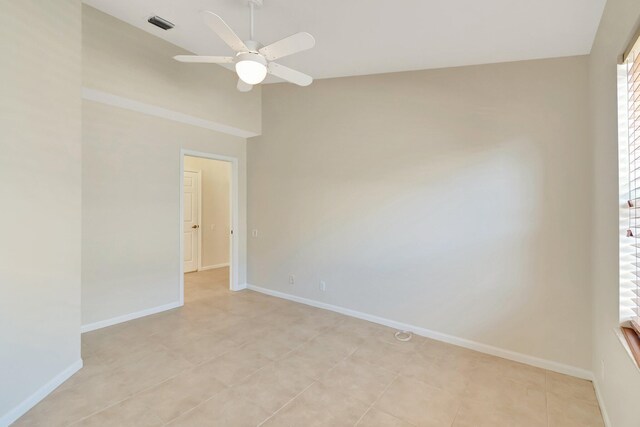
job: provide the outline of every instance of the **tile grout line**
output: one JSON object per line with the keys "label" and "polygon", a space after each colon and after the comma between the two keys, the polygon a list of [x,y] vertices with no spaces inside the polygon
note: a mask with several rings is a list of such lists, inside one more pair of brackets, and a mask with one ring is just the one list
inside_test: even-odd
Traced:
{"label": "tile grout line", "polygon": [[373,407],[382,397],[386,392],[391,385],[400,377],[400,373],[398,371],[395,376],[378,396],[369,406],[365,412],[359,418],[354,425],[354,427],[358,425],[366,415]]}
{"label": "tile grout line", "polygon": [[[177,377],[188,370],[196,368],[202,365],[227,354],[246,345],[246,343],[242,343],[235,347],[228,350],[216,356],[212,357],[181,371],[156,384],[150,386],[140,390],[116,402],[89,414],[70,423],[69,426],[74,425],[89,418],[139,395],[145,392],[161,385]],[[182,415],[187,413],[214,397],[221,392],[217,392],[212,396],[194,407],[166,422],[161,418],[154,414],[158,418],[166,425]],[[173,354],[173,350],[170,348],[163,342],[159,342],[160,345],[169,352]],[[242,381],[253,374],[253,373],[241,379]],[[306,341],[296,348],[296,349],[308,342]],[[319,334],[310,339],[315,339]],[[152,336],[157,333],[153,333],[149,335]],[[225,386],[227,389],[232,387]]]}
{"label": "tile grout line", "polygon": [[548,373],[549,372],[545,371],[545,385],[544,389],[545,393],[545,402],[546,416],[547,426],[551,425],[550,424],[549,410],[548,381]]}
{"label": "tile grout line", "polygon": [[[224,355],[228,353],[233,350],[230,350],[226,352],[212,358],[206,360],[198,364],[194,364],[194,365],[175,374],[157,383],[147,387],[129,395],[123,399],[116,402],[94,412],[86,416],[76,420],[68,425],[71,426],[109,409],[128,400],[140,395],[145,392],[161,385],[177,377],[188,370],[193,369],[202,365],[208,362]],[[168,424],[160,417],[159,417],[154,413],[163,423],[163,425]],[[160,343],[164,348],[171,352],[171,350],[162,343]],[[218,392],[214,394],[218,394]]]}
{"label": "tile grout line", "polygon": [[[124,398],[94,412],[86,416],[73,421],[70,425],[76,424],[146,392],[167,382],[177,377],[187,371],[193,369],[211,361],[224,356],[247,345],[248,341],[243,343],[237,343],[237,347],[234,347],[216,356],[207,359],[175,374],[156,384],[150,386],[131,394]],[[318,332],[310,338],[302,342],[279,358],[275,360],[270,361],[274,363],[283,359],[305,345],[326,333],[333,330],[339,326],[341,322],[322,331]],[[163,425],[167,425],[176,419],[188,413],[217,396],[222,391],[219,391],[204,401],[166,422],[161,418]],[[341,360],[335,363],[333,367],[328,370],[334,369],[340,363],[352,356],[360,347],[360,345]],[[266,368],[268,364],[240,379],[238,383],[243,381],[258,372]],[[173,350],[164,343],[159,341],[159,344],[169,352],[173,354]],[[320,380],[316,380],[308,387],[290,400],[294,399],[304,391]],[[275,412],[279,411],[291,401],[288,401],[284,406],[280,408]],[[231,389],[235,386],[226,386],[226,389]],[[279,311],[282,309],[276,309],[271,312]],[[395,381],[399,374],[391,381]],[[156,333],[152,333],[150,336],[156,335]]]}
{"label": "tile grout line", "polygon": [[[147,391],[159,386],[177,377],[187,371],[193,369],[242,347],[248,343],[235,343],[238,345],[218,355],[207,359],[199,363],[194,363],[186,361],[193,365],[157,383],[128,395],[125,397],[95,411],[87,415],[72,421],[68,424],[70,426],[75,425],[87,419],[112,408]],[[168,421],[166,422],[154,413],[154,416],[160,420],[165,425],[166,425],[182,415],[187,413],[199,406],[204,402],[201,403]],[[285,354],[286,355],[296,350],[305,344],[318,337],[326,331],[318,333],[311,338],[303,342],[299,345]],[[159,345],[172,354],[175,352],[163,342],[159,342]],[[278,308],[251,318],[254,319],[260,316],[282,310],[284,308]],[[149,337],[157,336],[157,332],[150,332]],[[243,377],[241,381],[254,374],[255,372],[245,377]],[[205,402],[216,396],[218,392],[205,401]],[[220,309],[230,314],[233,314],[223,309]],[[225,385],[227,389],[233,388]],[[327,329],[332,329],[336,326],[334,326]],[[264,368],[264,367],[257,370],[256,372]],[[132,319],[134,321],[139,319]]]}
{"label": "tile grout line", "polygon": [[[170,420],[163,425],[167,425],[175,420],[180,417],[196,409],[217,396],[222,390],[209,398]],[[283,359],[287,355],[295,351],[306,344],[324,333],[325,332],[319,332],[311,338],[303,342],[299,345],[293,349],[286,353],[280,358],[276,360],[271,360],[271,364]],[[226,389],[233,389],[234,386],[260,371],[266,368],[270,364],[267,364],[248,375],[240,379],[237,384],[230,386],[226,386],[225,390]],[[196,366],[200,366],[201,365],[231,352],[233,348],[225,353],[207,360]],[[294,399],[317,381],[315,381],[311,384],[292,399]],[[248,343],[242,343],[239,347],[234,349],[240,349]],[[266,422],[270,417],[262,422]],[[256,404],[250,401],[249,402],[255,405]],[[289,402],[282,406],[286,406]],[[279,408],[278,411],[281,409],[283,408]]]}
{"label": "tile grout line", "polygon": [[[176,373],[176,374],[165,379],[156,384],[150,386],[133,393],[120,400],[108,405],[105,407],[93,412],[88,415],[78,419],[69,424],[71,426],[76,424],[93,416],[98,414],[111,408],[143,393],[151,389],[161,385],[167,382],[181,374],[189,369],[192,369],[200,365],[195,365]],[[166,348],[168,347],[162,346]]]}
{"label": "tile grout line", "polygon": [[457,418],[460,412],[461,408],[461,406],[463,405],[459,404],[455,415],[452,421],[451,426],[452,427],[454,426]]}
{"label": "tile grout line", "polygon": [[319,382],[318,380],[314,380],[313,382],[293,397],[284,404],[278,409],[274,412],[268,417],[257,425],[257,427],[261,426],[273,417],[290,403],[315,384]]}
{"label": "tile grout line", "polygon": [[[401,371],[397,371],[399,372],[396,372],[394,377],[379,395],[369,406],[367,409],[356,422],[353,427],[355,427],[359,424],[366,415],[373,407],[382,397],[386,392],[391,385],[400,377],[401,373]],[[421,346],[425,344],[423,343],[418,345]],[[383,367],[383,369],[387,369],[385,368]],[[395,415],[391,415],[394,416],[395,418]]]}
{"label": "tile grout line", "polygon": [[202,405],[214,398],[218,396],[218,394],[220,394],[225,391],[231,389],[231,387],[225,385],[225,388],[217,392],[213,395],[202,402],[201,402],[195,406],[184,412],[164,423],[166,424],[163,425],[167,425],[171,423],[177,419],[191,412]]}
{"label": "tile grout line", "polygon": [[[342,349],[345,350],[349,348],[340,340],[336,341],[330,340],[326,344],[322,337],[331,337],[333,334],[345,332],[348,336],[352,336],[348,332],[351,330],[350,325],[343,320],[331,318],[325,319],[321,317],[316,320],[314,313],[307,314],[301,311],[296,313],[305,320],[304,324],[311,323],[308,328],[303,328],[298,335],[298,339],[287,340],[286,337],[295,338],[286,333],[288,326],[282,324],[285,317],[281,318],[277,313],[287,313],[287,308],[280,307],[276,309],[250,317],[245,317],[234,309],[231,311],[223,310],[226,314],[242,316],[245,319],[250,319],[258,322],[273,318],[273,324],[268,323],[266,326],[268,330],[278,329],[288,343],[295,347],[289,349],[281,347],[279,349],[275,346],[275,351],[285,350],[281,357],[274,358],[266,358],[267,364],[259,367],[260,363],[250,363],[249,368],[258,368],[251,373],[242,377],[236,381],[229,381],[232,385],[226,386],[221,390],[215,393],[204,401],[192,408],[187,410],[165,422],[163,418],[158,415],[152,406],[146,405],[150,415],[153,414],[160,424],[165,426],[174,422],[179,418],[202,406],[205,402],[209,402],[216,398],[220,399],[220,394],[224,391],[232,391],[249,378],[259,372],[262,372],[270,367],[274,367],[274,363],[279,363],[290,357],[302,348],[315,340],[320,339],[326,346],[333,347],[338,350]],[[317,403],[314,403],[314,399],[307,403],[307,398],[303,399],[299,397],[313,387],[324,387],[328,373],[336,371],[339,365],[352,358],[357,351],[365,346],[367,338],[358,337],[354,342],[349,343],[349,345],[356,344],[354,350],[345,352],[347,355],[340,359],[327,369],[325,364],[317,379],[306,378],[312,382],[290,399],[284,404],[258,424],[260,426],[269,422],[275,416],[277,422],[277,414],[283,413],[285,419],[289,414],[292,407],[296,413],[300,408],[300,405],[310,407],[317,407]],[[122,399],[81,418],[74,420],[69,424],[64,424],[75,426],[87,419],[120,405],[130,400],[133,400],[153,389],[161,386],[191,370],[237,351],[241,353],[246,352],[247,347],[251,347],[257,339],[261,339],[259,334],[256,338],[247,338],[239,344],[234,344],[232,348],[226,349],[219,349],[224,351],[219,355],[208,358],[198,363],[189,363],[190,366],[162,380],[155,384],[129,394]],[[403,370],[397,371],[380,366],[367,360],[363,360],[365,364],[378,367],[387,371],[393,372],[392,379],[377,396],[373,402],[369,405],[355,423],[354,426],[362,425],[368,413],[375,414],[380,412],[397,418],[405,422],[402,418],[396,416],[387,411],[380,409],[375,406],[381,401],[386,402],[386,399],[383,400],[384,396],[393,384],[397,383],[401,378],[410,378],[428,386],[434,388],[448,392],[448,389],[439,387],[417,377],[407,376],[411,373]],[[549,426],[551,417],[549,411],[551,396],[563,396],[563,394],[556,391],[552,392],[547,389],[553,385],[549,370],[545,370],[544,381],[546,419],[546,425]],[[458,419],[462,421],[465,416],[464,411],[461,411],[463,405],[459,404],[452,421],[451,426],[455,425]],[[252,402],[250,398],[239,393],[234,393],[230,396],[237,396],[238,403],[250,403],[258,407],[261,405]],[[516,379],[510,376],[506,376],[510,383],[518,385],[529,383],[524,379],[520,378]],[[411,357],[416,359],[416,350],[424,349],[427,345],[428,340],[422,342],[418,342],[418,346],[412,351],[415,354]],[[570,400],[575,401],[592,403],[590,399],[570,396]],[[242,322],[238,324],[229,326],[223,330],[227,331],[232,328],[250,326]],[[164,342],[160,341],[161,348],[165,349],[170,353],[174,354],[173,350]],[[201,313],[198,309],[196,315],[208,315],[206,311]],[[157,334],[161,337],[161,333],[159,329],[158,332],[150,334],[153,336]],[[180,350],[176,349],[176,354],[185,360],[180,354]],[[335,417],[330,414],[330,419],[335,421]],[[599,404],[595,403],[595,405],[600,412]],[[145,332],[144,324],[140,332]],[[291,404],[299,398],[301,399],[295,404]],[[341,325],[347,326],[344,332]],[[336,360],[333,356],[327,359]],[[252,304],[248,304],[246,308],[250,308]],[[93,380],[93,374],[88,378]],[[310,394],[315,394],[315,388]],[[100,356],[102,352],[95,353]],[[263,416],[268,414],[264,411]],[[414,425],[408,421],[407,424]],[[170,340],[165,341],[170,344]],[[207,352],[203,352],[205,357]],[[240,371],[240,376],[244,373]],[[365,405],[360,405],[361,408]],[[117,394],[114,396],[118,398]],[[388,343],[386,339],[384,341]],[[257,353],[261,353],[256,350]]]}
{"label": "tile grout line", "polygon": [[[311,387],[316,384],[321,382],[317,379],[312,382],[312,383],[297,394],[289,400],[284,404],[277,410],[263,421],[259,423],[257,427],[261,426],[276,415],[279,412],[293,401]],[[357,350],[356,348],[343,358],[335,364],[329,371],[334,368],[340,363],[353,355]],[[320,335],[319,333],[316,337]],[[332,329],[334,328],[329,328]]]}

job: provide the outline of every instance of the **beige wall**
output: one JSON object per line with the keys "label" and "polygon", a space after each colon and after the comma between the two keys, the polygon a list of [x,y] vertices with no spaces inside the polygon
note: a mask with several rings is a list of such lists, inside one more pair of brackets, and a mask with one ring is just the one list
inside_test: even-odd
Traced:
{"label": "beige wall", "polygon": [[[591,297],[589,289],[591,153],[588,149],[587,57],[570,58],[323,80],[303,89],[281,83],[263,87],[263,136],[248,140],[249,229],[259,229],[259,238],[249,237],[248,283],[335,305],[586,370],[591,368],[590,348]],[[327,282],[327,292],[319,291],[320,280]],[[289,274],[295,274],[296,285],[288,285]]]}
{"label": "beige wall", "polygon": [[590,208],[593,212],[592,239],[593,244],[592,265],[593,301],[593,369],[605,411],[614,427],[638,427],[640,412],[637,405],[637,398],[640,394],[640,372],[626,352],[616,334],[619,321],[619,281],[618,258],[619,213],[618,200],[618,150],[617,85],[616,66],[619,57],[631,41],[634,33],[640,22],[640,2],[633,0],[608,0],[589,61],[590,74],[591,128],[593,139],[593,200]]}
{"label": "beige wall", "polygon": [[[246,182],[246,140],[205,129],[85,100],[83,106],[82,192],[83,196],[82,242],[82,323],[86,326],[176,303],[179,299],[180,264],[179,239],[180,149],[237,157],[239,166],[239,270],[239,284],[246,281]],[[234,73],[216,66],[194,69],[171,60],[178,48],[94,9],[83,6],[83,80],[86,87],[107,91],[124,97],[233,126],[259,130],[260,122],[260,97],[259,90],[248,97],[236,90]]]}
{"label": "beige wall", "polygon": [[80,366],[80,224],[81,220],[80,167],[81,70],[80,57],[81,14],[79,0],[45,2],[34,0],[1,0],[0,5],[0,289],[0,425],[6,425],[26,410]]}
{"label": "beige wall", "polygon": [[261,130],[260,85],[245,94],[236,90],[237,78],[235,73],[216,65],[208,64],[186,64],[175,61],[173,55],[190,53],[184,50],[89,6],[83,4],[83,49],[82,53],[83,69],[83,86],[175,111],[257,133]]}
{"label": "beige wall", "polygon": [[180,261],[179,240],[181,232],[179,215],[180,175],[180,148],[239,158],[239,202],[240,283],[244,283],[246,270],[245,217],[246,172],[245,168],[246,142],[242,139],[142,114],[85,101],[83,105],[83,145],[82,180],[83,196],[82,323],[86,325],[176,302],[179,300]]}
{"label": "beige wall", "polygon": [[231,167],[229,162],[186,156],[184,162],[185,170],[201,171],[201,240],[201,264],[202,268],[229,264],[231,219],[230,212],[230,189]]}

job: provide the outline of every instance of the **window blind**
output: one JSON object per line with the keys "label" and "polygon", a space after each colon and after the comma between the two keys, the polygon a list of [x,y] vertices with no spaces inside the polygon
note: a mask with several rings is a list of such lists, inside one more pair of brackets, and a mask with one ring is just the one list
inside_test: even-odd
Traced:
{"label": "window blind", "polygon": [[[627,269],[631,273],[630,282],[621,288],[622,306],[623,317],[627,318],[633,328],[640,334],[640,53],[637,42],[625,59],[624,68],[626,76],[626,133],[628,170],[628,199],[626,203],[628,211],[628,228],[626,232],[626,248],[621,248],[621,255],[623,262],[630,262]],[[624,312],[626,308],[626,316]]]}

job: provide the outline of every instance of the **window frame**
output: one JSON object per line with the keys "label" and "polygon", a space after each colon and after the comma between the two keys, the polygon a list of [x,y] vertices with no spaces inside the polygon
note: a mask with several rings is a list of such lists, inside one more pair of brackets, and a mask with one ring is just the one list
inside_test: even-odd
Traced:
{"label": "window frame", "polygon": [[[640,33],[637,33],[618,66],[618,110],[619,132],[618,144],[619,154],[619,218],[620,232],[619,245],[620,299],[619,314],[622,333],[636,362],[640,367]],[[633,115],[633,122],[629,119]]]}

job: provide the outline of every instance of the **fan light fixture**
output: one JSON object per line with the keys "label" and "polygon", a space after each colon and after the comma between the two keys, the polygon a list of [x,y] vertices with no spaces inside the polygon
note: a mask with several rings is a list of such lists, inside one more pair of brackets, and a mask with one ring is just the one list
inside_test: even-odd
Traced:
{"label": "fan light fixture", "polygon": [[235,65],[235,68],[239,78],[244,82],[250,85],[255,85],[260,83],[265,79],[267,72],[266,60],[259,54],[251,52],[241,53],[237,56],[237,61]]}
{"label": "fan light fixture", "polygon": [[261,7],[264,0],[242,0],[250,6],[250,40],[242,41],[225,22],[221,17],[209,11],[202,11],[201,14],[206,24],[232,49],[236,52],[235,56],[178,55],[174,57],[177,61],[191,63],[202,63],[235,64],[235,69],[238,76],[237,89],[242,92],[248,92],[256,85],[264,81],[267,74],[271,75],[300,86],[309,86],[314,79],[310,76],[280,64],[273,61],[287,56],[310,49],[315,45],[315,39],[309,33],[300,32],[265,46],[255,40],[253,28],[254,18],[254,7]]}

